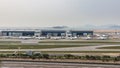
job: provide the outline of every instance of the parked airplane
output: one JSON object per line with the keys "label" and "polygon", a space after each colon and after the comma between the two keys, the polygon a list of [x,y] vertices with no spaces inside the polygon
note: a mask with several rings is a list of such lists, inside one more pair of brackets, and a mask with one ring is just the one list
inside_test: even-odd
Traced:
{"label": "parked airplane", "polygon": [[90,36],[83,38],[86,40],[91,40],[92,38],[93,37],[88,37]]}
{"label": "parked airplane", "polygon": [[19,39],[32,39],[34,37],[26,36],[20,36]]}
{"label": "parked airplane", "polygon": [[67,37],[67,39],[73,40],[77,39],[76,35],[75,37]]}
{"label": "parked airplane", "polygon": [[101,36],[96,39],[102,40],[106,40],[108,38],[106,37]]}
{"label": "parked airplane", "polygon": [[93,38],[89,36],[85,37],[81,37],[81,39],[86,40],[91,40]]}
{"label": "parked airplane", "polygon": [[56,40],[58,40],[62,38],[60,37],[51,37],[51,39]]}
{"label": "parked airplane", "polygon": [[35,37],[36,39],[40,39],[41,40],[46,39],[46,37]]}

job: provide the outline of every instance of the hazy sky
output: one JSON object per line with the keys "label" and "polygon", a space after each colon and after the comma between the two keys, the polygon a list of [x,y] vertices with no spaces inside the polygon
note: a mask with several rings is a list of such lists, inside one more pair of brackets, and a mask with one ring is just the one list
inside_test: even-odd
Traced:
{"label": "hazy sky", "polygon": [[120,0],[0,0],[0,27],[43,27],[64,25],[65,26],[79,26],[88,24],[97,25],[115,24],[119,24],[120,22]]}

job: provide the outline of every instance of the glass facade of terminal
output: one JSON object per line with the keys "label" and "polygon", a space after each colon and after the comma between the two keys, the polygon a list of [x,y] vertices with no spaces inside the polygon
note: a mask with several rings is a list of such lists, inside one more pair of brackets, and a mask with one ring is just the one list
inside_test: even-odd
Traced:
{"label": "glass facade of terminal", "polygon": [[34,36],[35,32],[36,31],[2,31],[2,36]]}
{"label": "glass facade of terminal", "polygon": [[53,36],[60,36],[65,35],[66,31],[62,31],[52,30],[46,30],[48,31],[44,30],[46,31],[41,31],[41,36],[48,36],[46,35]]}
{"label": "glass facade of terminal", "polygon": [[38,32],[34,31],[1,31],[3,37],[4,36],[64,36],[68,35],[75,36],[80,36],[93,35],[93,31],[75,31],[71,30],[73,31],[59,30],[42,30]]}

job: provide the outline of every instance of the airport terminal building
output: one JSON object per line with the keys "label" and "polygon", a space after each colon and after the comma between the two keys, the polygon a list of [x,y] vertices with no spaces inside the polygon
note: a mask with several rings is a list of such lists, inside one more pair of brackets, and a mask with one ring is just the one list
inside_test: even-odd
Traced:
{"label": "airport terminal building", "polygon": [[34,37],[32,36],[36,37],[45,36],[43,37],[51,36],[56,37],[59,36],[57,37],[64,36],[72,36],[70,37],[76,36],[80,36],[93,35],[93,31],[91,30],[75,30],[69,29],[71,30],[65,29],[30,29],[32,30],[28,29],[30,30],[24,29],[11,29],[7,30],[1,30],[0,35],[3,36],[11,36],[15,37],[24,36],[29,36]]}

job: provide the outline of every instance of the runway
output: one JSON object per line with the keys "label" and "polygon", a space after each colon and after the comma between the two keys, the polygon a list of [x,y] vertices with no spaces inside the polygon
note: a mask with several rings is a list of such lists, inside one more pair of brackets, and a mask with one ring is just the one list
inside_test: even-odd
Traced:
{"label": "runway", "polygon": [[[96,49],[100,47],[115,46],[120,46],[120,44],[109,45],[109,44],[104,45],[101,43],[102,44],[98,43],[100,44],[95,44],[95,46],[91,46],[93,44],[86,43],[88,44],[85,43],[87,45],[91,45],[89,46],[79,47],[71,47],[59,48],[55,48],[41,49],[20,49],[19,51],[30,51],[28,50],[33,51],[120,51],[120,49]],[[31,45],[35,44],[40,46],[41,45],[55,45],[55,43],[39,43],[37,42],[44,41],[71,41],[69,40],[45,40],[31,39],[26,40],[20,39],[0,39],[0,41],[20,41],[23,43],[15,43],[15,46],[16,44],[29,45],[27,44]],[[0,49],[0,51],[17,51],[19,50],[17,49]],[[107,40],[105,41],[114,42],[120,42],[120,40]],[[72,43],[68,45],[82,45],[83,43],[75,44],[77,43]],[[90,40],[71,40],[74,41],[92,41]],[[104,40],[95,40],[97,41],[104,42]],[[65,43],[61,43],[58,45],[63,45],[64,44],[65,45]],[[5,43],[1,43],[1,45],[3,44],[7,44]],[[67,46],[68,44],[69,43],[66,44]],[[10,43],[13,44],[14,44],[14,43]]]}
{"label": "runway", "polygon": [[[120,46],[120,45],[99,45],[95,46],[90,46],[78,47],[74,47],[60,48],[56,48],[42,49],[20,49],[19,51],[120,51],[120,49],[97,49],[97,48],[101,47],[105,47],[109,46],[107,47],[112,46]],[[17,49],[0,49],[0,51],[17,51],[19,50]]]}
{"label": "runway", "polygon": [[24,62],[10,61],[3,61],[0,63],[1,67],[0,68],[119,68],[120,66],[120,65],[109,65],[95,64],[87,64],[73,63],[57,63],[43,62]]}
{"label": "runway", "polygon": [[71,47],[63,48],[59,48],[45,49],[41,49],[41,51],[120,51],[120,49],[98,49],[96,48],[103,47],[116,46],[120,46],[120,45],[98,45],[96,46],[91,46],[77,47]]}

